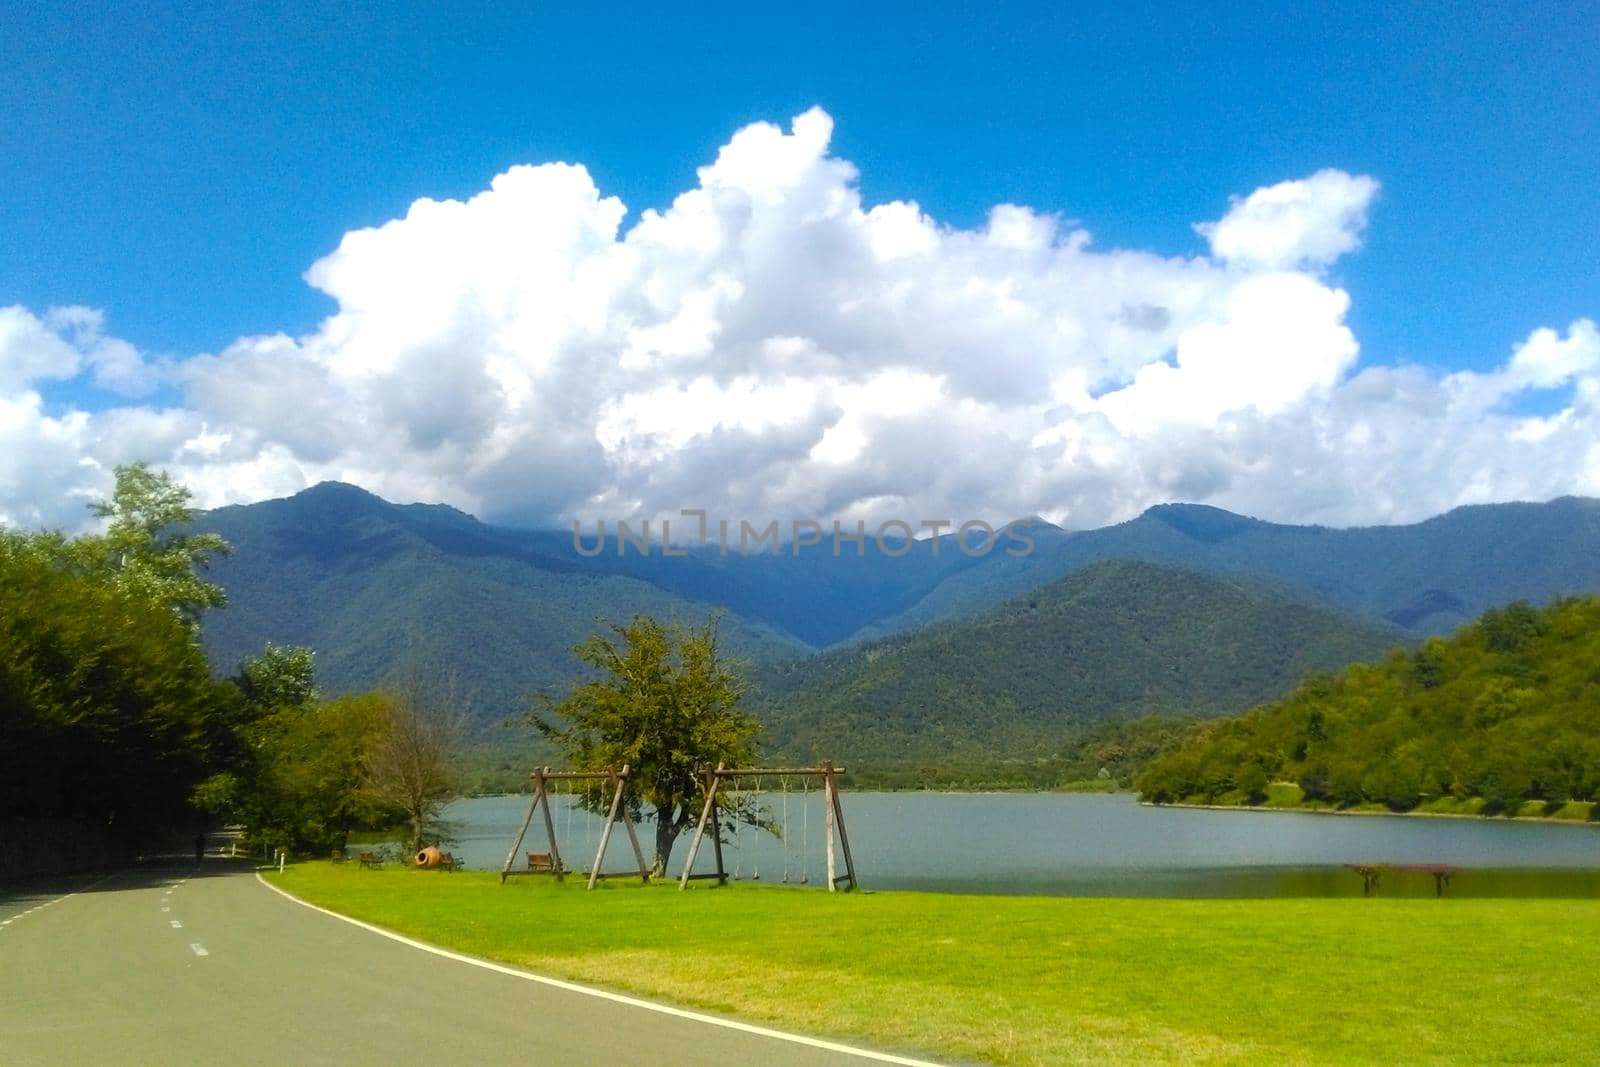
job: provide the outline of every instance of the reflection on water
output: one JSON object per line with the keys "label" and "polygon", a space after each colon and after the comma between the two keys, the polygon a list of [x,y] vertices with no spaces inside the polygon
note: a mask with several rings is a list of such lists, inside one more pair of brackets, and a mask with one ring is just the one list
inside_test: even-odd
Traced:
{"label": "reflection on water", "polygon": [[[1449,864],[1461,869],[1449,888],[1452,896],[1600,896],[1600,828],[1484,820],[1151,808],[1121,795],[895,793],[844,793],[849,836],[864,887],[969,893],[1191,897],[1359,896],[1362,882],[1344,863]],[[726,869],[736,877],[821,886],[824,880],[823,812],[816,790],[767,793],[759,797],[770,819],[787,829],[783,839],[746,827],[724,849]],[[458,827],[456,852],[472,868],[499,869],[508,854],[529,800],[514,796],[460,800],[446,812]],[[592,864],[602,819],[570,808],[556,796],[556,829],[566,863],[583,871]],[[1379,883],[1381,896],[1433,896],[1435,880],[1427,874],[1387,873]],[[624,870],[632,864],[631,850],[620,826],[612,835],[604,870]],[[542,820],[534,820],[521,851],[546,851]],[[675,850],[671,874],[677,876],[689,841],[686,833]],[[713,870],[710,847],[703,848],[695,870]],[[652,836],[641,827],[641,842],[649,859]]]}

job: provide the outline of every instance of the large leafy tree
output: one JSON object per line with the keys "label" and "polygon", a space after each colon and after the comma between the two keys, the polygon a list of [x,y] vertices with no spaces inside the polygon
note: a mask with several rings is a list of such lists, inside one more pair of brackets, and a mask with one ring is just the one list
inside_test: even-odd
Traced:
{"label": "large leafy tree", "polygon": [[153,470],[143,462],[117,467],[111,498],[90,505],[92,513],[108,522],[103,534],[82,537],[66,545],[72,558],[90,573],[104,575],[121,590],[147,601],[166,606],[195,626],[204,610],[224,606],[227,597],[221,587],[201,577],[213,556],[229,554],[230,546],[217,534],[192,531],[199,513],[190,506],[191,492],[164,471]]}
{"label": "large leafy tree", "polygon": [[[703,767],[721,762],[738,767],[753,761],[761,725],[739,705],[747,689],[738,672],[719,654],[716,616],[699,629],[664,624],[646,615],[635,615],[628,624],[608,624],[609,632],[597,634],[573,649],[578,659],[595,673],[593,680],[578,685],[563,699],[541,698],[544,715],[530,714],[529,723],[555,743],[578,769],[599,770],[629,765],[635,810],[655,824],[654,870],[658,876],[666,870],[675,841],[699,816]],[[597,791],[586,795],[586,804],[597,808],[604,800]]]}
{"label": "large leafy tree", "polygon": [[280,705],[255,725],[252,732],[256,743],[254,766],[238,805],[239,817],[259,843],[313,853],[344,847],[352,829],[383,825],[385,815],[363,789],[369,757],[381,733],[387,708],[380,694],[360,694],[330,700]]}

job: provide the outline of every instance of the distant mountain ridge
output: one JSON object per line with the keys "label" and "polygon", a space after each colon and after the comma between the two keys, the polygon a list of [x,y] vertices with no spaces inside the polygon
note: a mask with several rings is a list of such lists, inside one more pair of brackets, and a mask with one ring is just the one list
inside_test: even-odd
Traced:
{"label": "distant mountain ridge", "polygon": [[318,651],[320,678],[328,691],[371,686],[411,655],[451,665],[477,689],[485,719],[508,714],[528,691],[561,689],[575,677],[569,647],[594,631],[596,615],[622,619],[637,611],[701,621],[714,609],[725,610],[724,634],[730,651],[761,665],[977,614],[1099,561],[1122,559],[1174,566],[1248,582],[1281,597],[1334,606],[1375,624],[1430,634],[1493,604],[1600,590],[1600,502],[1583,499],[1464,508],[1413,526],[1344,530],[1276,525],[1197,505],[1163,505],[1117,527],[1074,533],[1037,525],[1032,555],[1017,558],[998,550],[978,558],[924,541],[878,545],[869,534],[859,556],[849,545],[836,557],[828,544],[800,554],[721,555],[715,544],[672,558],[608,549],[592,560],[575,552],[572,531],[528,531],[491,526],[446,505],[394,505],[354,486],[327,482],[289,498],[215,510],[202,520],[237,548],[212,573],[231,594],[232,606],[207,620],[204,633],[215,662],[227,670],[268,641],[309,645]]}
{"label": "distant mountain ridge", "polygon": [[1093,562],[1109,559],[1130,559],[1220,573],[1257,572],[1274,576],[1359,616],[1423,634],[1447,633],[1492,607],[1520,599],[1536,601],[1600,590],[1600,500],[1567,496],[1543,504],[1517,503],[1465,506],[1417,524],[1343,529],[1281,525],[1249,518],[1204,505],[1174,504],[1155,506],[1128,523],[1076,533],[1045,543],[1031,557],[987,560],[981,569],[950,575],[910,609],[890,615],[856,636],[871,637],[978,611]]}

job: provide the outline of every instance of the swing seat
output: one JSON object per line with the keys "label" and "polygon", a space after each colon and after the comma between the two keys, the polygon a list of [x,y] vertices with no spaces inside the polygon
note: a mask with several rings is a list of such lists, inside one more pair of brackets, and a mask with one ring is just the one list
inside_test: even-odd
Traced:
{"label": "swing seat", "polygon": [[539,872],[554,872],[555,868],[552,854],[548,852],[530,852],[526,853],[528,871]]}

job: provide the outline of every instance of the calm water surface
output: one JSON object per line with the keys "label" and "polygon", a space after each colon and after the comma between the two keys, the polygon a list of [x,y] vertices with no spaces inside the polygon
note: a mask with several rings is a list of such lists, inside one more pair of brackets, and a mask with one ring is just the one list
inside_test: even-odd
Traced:
{"label": "calm water surface", "polygon": [[[909,793],[844,793],[843,804],[859,875],[865,888],[977,893],[1184,897],[1360,895],[1361,882],[1344,863],[1444,863],[1461,868],[1450,889],[1454,896],[1600,896],[1600,827],[1395,816],[1337,816],[1295,813],[1146,808],[1129,795]],[[761,796],[769,818],[788,829],[784,840],[744,827],[724,852],[727,869],[738,877],[821,886],[824,879],[823,810],[818,792]],[[457,852],[471,868],[500,869],[530,801],[525,795],[459,800],[446,813],[456,825]],[[592,864],[602,818],[567,808],[565,796],[556,798],[556,830],[567,865],[585,871]],[[1380,895],[1433,895],[1432,877],[1392,873],[1383,878]],[[619,826],[612,835],[603,871],[623,870],[633,861],[625,834]],[[535,819],[519,852],[547,850],[541,818]],[[690,839],[685,833],[674,853],[671,874],[678,875]],[[695,870],[712,870],[709,844],[703,848]],[[650,836],[641,827],[641,842],[649,858]]]}

